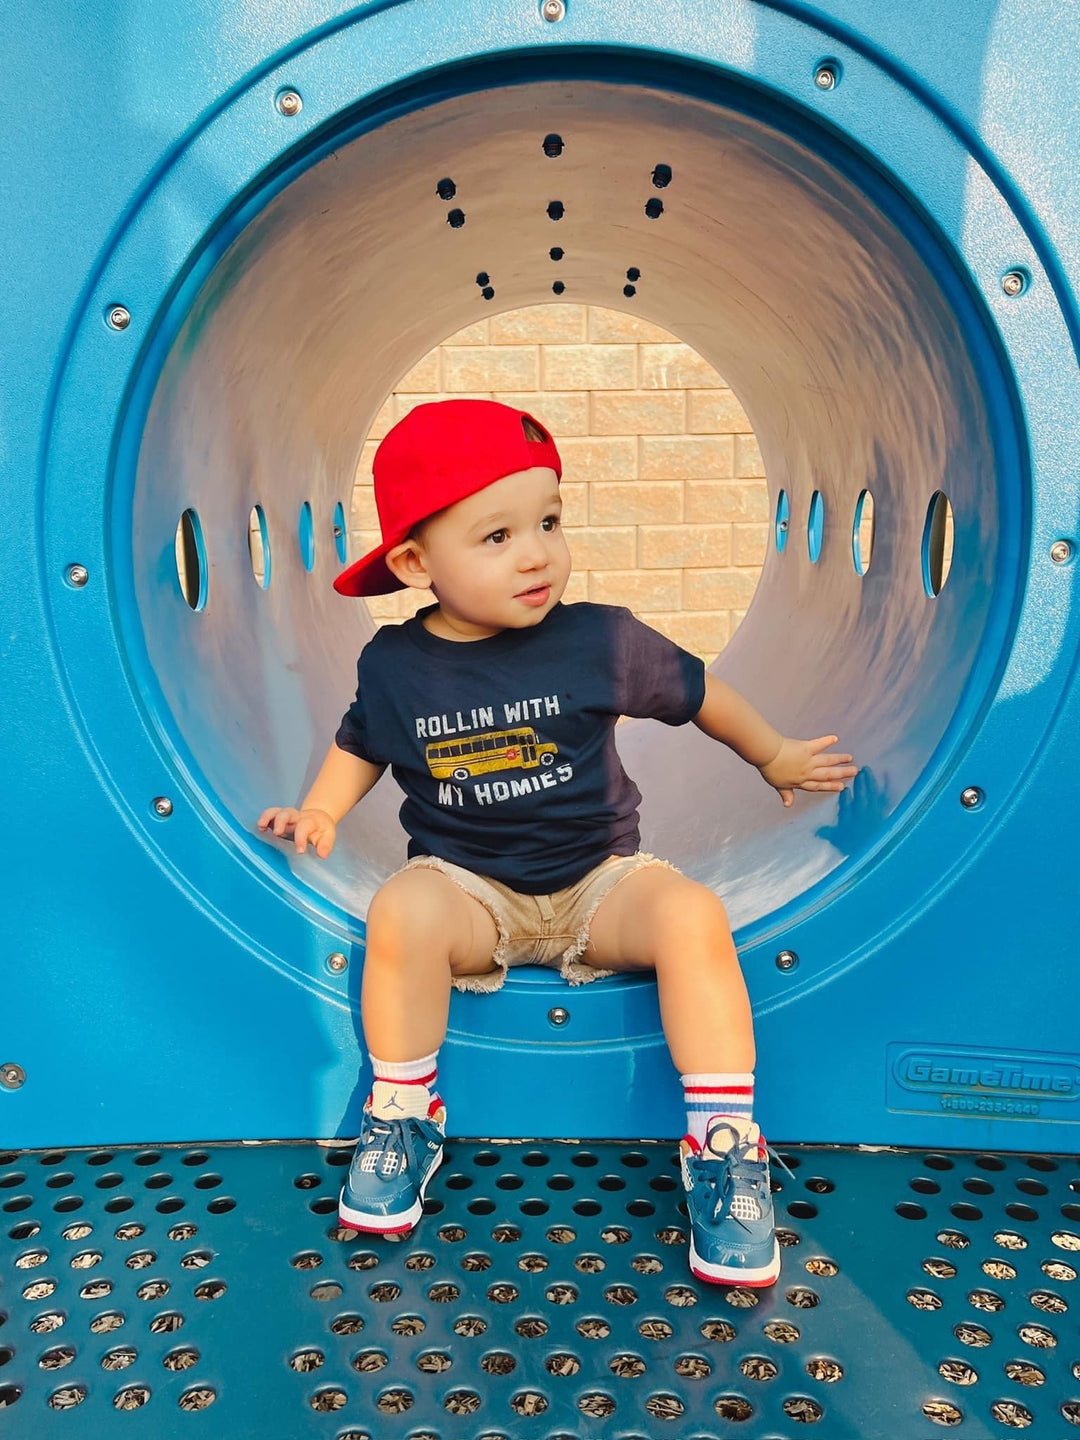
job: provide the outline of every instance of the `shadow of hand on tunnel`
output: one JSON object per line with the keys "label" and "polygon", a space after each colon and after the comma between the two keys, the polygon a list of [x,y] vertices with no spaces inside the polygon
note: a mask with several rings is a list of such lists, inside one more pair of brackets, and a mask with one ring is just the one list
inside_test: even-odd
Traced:
{"label": "shadow of hand on tunnel", "polygon": [[831,844],[846,858],[867,847],[881,834],[885,820],[895,807],[895,802],[889,794],[889,777],[883,772],[880,781],[869,766],[863,766],[856,775],[851,786],[839,793],[839,804],[835,824],[817,828],[816,835]]}

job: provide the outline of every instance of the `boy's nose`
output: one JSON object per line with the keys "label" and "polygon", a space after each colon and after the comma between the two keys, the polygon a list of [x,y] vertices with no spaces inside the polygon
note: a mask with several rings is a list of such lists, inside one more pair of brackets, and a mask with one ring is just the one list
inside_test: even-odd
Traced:
{"label": "boy's nose", "polygon": [[524,571],[543,567],[547,561],[547,555],[545,547],[540,541],[533,539],[521,546],[518,558],[518,568]]}

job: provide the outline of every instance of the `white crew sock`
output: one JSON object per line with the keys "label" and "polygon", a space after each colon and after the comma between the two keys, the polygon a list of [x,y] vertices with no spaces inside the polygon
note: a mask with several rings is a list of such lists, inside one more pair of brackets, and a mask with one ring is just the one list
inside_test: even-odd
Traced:
{"label": "white crew sock", "polygon": [[368,1053],[375,1076],[370,1097],[373,1116],[389,1120],[411,1116],[422,1119],[427,1119],[432,1100],[437,1097],[434,1089],[437,1076],[437,1051],[412,1061],[386,1062]]}

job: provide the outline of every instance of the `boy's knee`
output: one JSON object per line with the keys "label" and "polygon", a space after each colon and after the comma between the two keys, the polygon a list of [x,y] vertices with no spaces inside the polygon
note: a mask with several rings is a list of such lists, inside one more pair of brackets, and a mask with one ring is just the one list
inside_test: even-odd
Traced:
{"label": "boy's knee", "polygon": [[447,881],[435,871],[419,868],[397,872],[387,880],[374,895],[368,907],[367,922],[370,946],[373,928],[378,937],[390,938],[405,933],[414,934],[419,930],[435,930],[445,925],[446,896],[444,887]]}
{"label": "boy's knee", "polygon": [[699,931],[705,931],[715,928],[722,931],[730,929],[726,909],[718,895],[706,886],[687,877],[680,876],[663,890],[656,900],[652,918],[659,932],[675,935],[689,927]]}

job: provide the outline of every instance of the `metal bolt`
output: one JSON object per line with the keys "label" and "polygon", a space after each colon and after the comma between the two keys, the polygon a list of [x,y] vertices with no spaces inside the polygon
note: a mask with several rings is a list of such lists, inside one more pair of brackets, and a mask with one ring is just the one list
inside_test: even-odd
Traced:
{"label": "metal bolt", "polygon": [[1060,540],[1053,543],[1050,549],[1050,557],[1055,564],[1063,564],[1068,561],[1072,553],[1072,548],[1069,542]]}
{"label": "metal bolt", "polygon": [[116,330],[121,331],[127,328],[130,322],[131,318],[130,312],[123,306],[118,305],[111,308],[108,317],[108,322],[110,326]]}
{"label": "metal bolt", "polygon": [[787,971],[795,968],[799,962],[799,958],[797,954],[790,950],[782,950],[777,954],[775,963],[778,968],[783,971]]}
{"label": "metal bolt", "polygon": [[960,798],[961,803],[964,808],[971,809],[977,808],[984,799],[984,793],[979,787],[967,787],[962,792]]}
{"label": "metal bolt", "polygon": [[1025,276],[1021,271],[1013,270],[1005,274],[1001,282],[1003,291],[1010,297],[1018,296],[1025,288]]}
{"label": "metal bolt", "polygon": [[277,98],[276,104],[280,113],[288,118],[294,117],[300,113],[303,104],[301,96],[295,90],[285,90]]}
{"label": "metal bolt", "polygon": [[69,582],[74,586],[80,588],[86,585],[88,581],[88,571],[82,564],[74,564],[69,567],[67,574]]}
{"label": "metal bolt", "polygon": [[814,79],[816,86],[823,90],[831,90],[836,86],[838,77],[835,68],[829,65],[820,65],[815,72]]}
{"label": "metal bolt", "polygon": [[564,0],[544,0],[541,10],[543,18],[549,22],[557,22],[564,18],[566,11]]}
{"label": "metal bolt", "polygon": [[327,957],[326,964],[328,969],[335,974],[339,974],[346,970],[348,963],[347,957],[342,952],[333,952]]}
{"label": "metal bolt", "polygon": [[0,1065],[0,1085],[8,1089],[18,1089],[25,1083],[26,1075],[22,1067],[12,1061]]}
{"label": "metal bolt", "polygon": [[548,1018],[551,1023],[558,1026],[564,1025],[569,1021],[570,1015],[569,1011],[561,1007],[555,1007],[548,1011]]}
{"label": "metal bolt", "polygon": [[154,811],[160,816],[164,818],[170,816],[173,812],[173,803],[168,797],[160,796],[154,799],[152,803]]}

